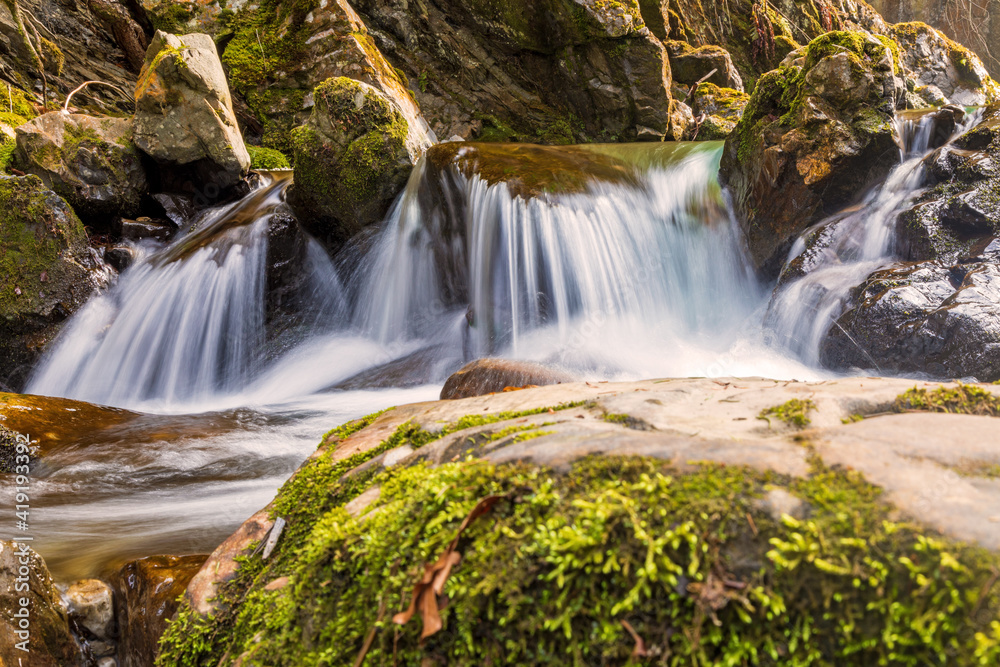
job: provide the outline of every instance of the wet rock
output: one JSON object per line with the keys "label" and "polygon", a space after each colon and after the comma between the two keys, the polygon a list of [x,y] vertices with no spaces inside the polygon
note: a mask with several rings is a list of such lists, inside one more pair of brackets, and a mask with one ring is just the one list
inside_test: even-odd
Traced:
{"label": "wet rock", "polygon": [[142,197],[147,191],[147,181],[138,150],[131,143],[131,123],[125,118],[99,118],[78,114],[52,112],[38,117],[18,128],[14,164],[20,170],[40,177],[45,186],[65,198],[84,222],[98,229],[106,230],[113,215],[131,216],[138,214]]}
{"label": "wet rock", "polygon": [[151,197],[164,209],[164,213],[175,226],[180,227],[186,227],[196,215],[197,208],[192,198],[187,196],[170,193],[158,193]]}
{"label": "wet rock", "polygon": [[[5,611],[0,618],[0,655],[6,660],[29,656],[31,667],[73,667],[87,664],[75,639],[71,633],[67,613],[61,602],[60,595],[42,558],[27,545],[0,540],[0,579],[4,584],[0,589],[0,607]],[[23,608],[24,621],[20,615]],[[28,602],[23,607],[21,601]],[[28,651],[22,651],[19,645]]]}
{"label": "wet rock", "polygon": [[94,579],[87,579],[75,582],[69,586],[65,593],[69,609],[69,617],[96,639],[106,641],[112,638],[115,633],[113,594],[111,587],[105,582]]}
{"label": "wet rock", "polygon": [[407,122],[393,102],[372,86],[341,77],[324,82],[314,90],[315,106],[308,122],[293,132],[295,161],[294,182],[288,192],[288,201],[302,225],[332,252],[365,227],[382,219],[395,197],[402,189],[412,169],[412,162],[406,147]]}
{"label": "wet rock", "polygon": [[135,259],[135,254],[133,248],[128,245],[117,245],[112,247],[105,249],[104,258],[107,263],[120,273],[124,271],[132,265]]}
{"label": "wet rock", "polygon": [[856,368],[877,370],[879,374],[922,373],[948,378],[975,378],[981,381],[1000,380],[1000,242],[994,241],[981,256],[950,265],[934,261],[896,267],[874,273],[854,293],[851,306],[830,330],[821,346],[821,361],[827,367],[840,370]]}
{"label": "wet rock", "polygon": [[137,241],[144,239],[153,239],[161,241],[168,241],[178,229],[168,220],[155,220],[144,216],[134,220],[116,217],[112,225],[112,232],[122,240]]}
{"label": "wet rock", "polygon": [[64,398],[0,393],[0,421],[10,430],[30,437],[43,451],[50,451],[79,442],[82,433],[95,434],[106,428],[125,424],[136,418],[138,414],[127,410],[100,406]]}
{"label": "wet rock", "polygon": [[193,577],[205,562],[207,556],[199,555],[185,556],[151,556],[126,563],[112,579],[116,594],[115,616],[121,635],[118,647],[118,658],[120,667],[146,667],[152,664],[156,654],[157,643],[178,605],[178,600]]}
{"label": "wet rock", "polygon": [[723,48],[711,45],[694,48],[685,42],[677,41],[670,41],[665,44],[668,52],[673,81],[689,86],[701,83],[710,83],[722,88],[729,88],[743,93],[743,82],[733,63],[731,55]]}
{"label": "wet rock", "polygon": [[810,225],[836,212],[866,191],[869,185],[885,177],[901,158],[895,140],[894,113],[898,94],[892,52],[884,43],[865,33],[833,32],[811,41],[800,66],[791,61],[761,78],[734,133],[728,138],[719,176],[732,192],[737,215],[747,236],[751,258],[758,269],[769,276],[777,274],[794,239]]}
{"label": "wet rock", "polygon": [[23,177],[0,177],[0,388],[18,389],[25,380],[32,365],[66,318],[81,307],[94,290],[109,283],[111,272],[90,247],[84,227],[65,200],[45,188],[37,175]]}
{"label": "wet rock", "polygon": [[934,86],[951,103],[963,106],[978,106],[1000,100],[1000,86],[992,80],[979,57],[970,50],[951,40],[937,30],[924,23],[912,22],[892,26],[892,35],[898,44],[902,65],[917,82],[918,86]]}
{"label": "wet rock", "polygon": [[134,144],[164,167],[184,167],[201,189],[209,183],[221,188],[233,186],[247,174],[251,162],[236,121],[226,78],[213,41],[208,35],[196,34],[177,36],[158,31],[151,42],[136,88],[136,113],[134,119]]}
{"label": "wet rock", "polygon": [[555,368],[538,363],[492,358],[482,358],[469,363],[450,376],[445,383],[440,395],[441,400],[473,397],[520,388],[528,385],[539,386],[571,382],[576,379],[570,374]]}

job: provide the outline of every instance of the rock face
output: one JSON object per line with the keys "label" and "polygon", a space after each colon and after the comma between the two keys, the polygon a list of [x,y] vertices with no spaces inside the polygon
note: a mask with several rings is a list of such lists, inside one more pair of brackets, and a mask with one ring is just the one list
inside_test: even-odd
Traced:
{"label": "rock face", "polygon": [[444,400],[466,398],[499,392],[528,385],[541,386],[573,381],[573,377],[569,374],[541,364],[493,358],[484,358],[469,363],[450,376],[441,391],[440,398]]}
{"label": "rock face", "polygon": [[[270,504],[229,538],[192,582],[181,610],[161,642],[162,663],[310,664],[318,657],[346,665],[360,656],[372,662],[485,664],[498,655],[511,664],[537,664],[546,656],[578,653],[593,662],[626,663],[635,652],[693,656],[712,664],[739,663],[746,647],[773,646],[782,659],[875,664],[893,650],[893,660],[925,665],[945,645],[957,664],[973,664],[975,655],[1000,656],[1000,636],[991,635],[999,611],[997,598],[960,595],[992,584],[1000,557],[1000,488],[993,477],[1000,458],[993,435],[1000,405],[998,388],[858,378],[812,383],[706,379],[559,385],[468,399],[402,406],[336,428]],[[809,642],[801,643],[800,628],[833,603],[845,614],[809,629]],[[929,635],[918,619],[929,614],[944,621]],[[483,608],[498,609],[497,621],[484,631]],[[876,639],[886,632],[898,633],[892,650]],[[264,540],[277,545],[265,557],[253,547]],[[276,516],[287,522],[280,536],[273,534]],[[978,552],[954,540],[967,540],[986,549]],[[661,631],[668,617],[675,632]]]}
{"label": "rock face", "polygon": [[17,128],[17,146],[14,156],[15,166],[24,172],[37,175],[45,186],[65,198],[84,222],[98,229],[107,230],[114,215],[138,216],[141,198],[147,191],[146,177],[138,152],[131,142],[131,121],[121,118],[96,118],[91,116],[54,112],[40,116]]}
{"label": "rock face", "polygon": [[993,81],[979,57],[968,49],[946,37],[938,31],[924,23],[905,23],[892,26],[892,35],[898,44],[902,64],[919,87],[932,87],[940,91],[950,103],[962,106],[980,106],[992,101],[1000,101],[1000,87]]}
{"label": "rock face", "polygon": [[0,620],[0,654],[14,665],[19,655],[38,667],[81,667],[87,664],[70,630],[66,609],[62,606],[60,595],[42,558],[28,546],[0,540],[0,581],[4,582],[0,590],[0,606],[5,611]]}
{"label": "rock face", "polygon": [[19,388],[44,347],[54,336],[60,323],[81,306],[95,289],[107,284],[112,274],[90,247],[83,225],[64,200],[45,188],[38,177],[31,175],[23,177],[0,177],[0,316],[0,387]]}
{"label": "rock face", "polygon": [[402,189],[412,169],[412,163],[406,146],[407,122],[392,102],[372,86],[342,77],[325,81],[314,90],[315,106],[308,122],[293,132],[295,162],[294,183],[289,190],[288,200],[302,225],[333,251],[366,226],[381,220],[395,197]]}
{"label": "rock face", "polygon": [[733,135],[727,141],[719,178],[732,190],[737,213],[747,237],[752,261],[766,274],[775,276],[793,240],[811,224],[837,211],[865,191],[868,185],[885,177],[901,158],[895,141],[894,112],[901,90],[897,89],[892,51],[883,42],[865,33],[833,32],[814,40],[804,51],[789,56],[782,66],[761,78]]}
{"label": "rock face", "polygon": [[122,667],[146,667],[153,664],[158,640],[177,607],[179,598],[192,578],[205,562],[206,556],[153,556],[129,562],[116,574],[113,581],[118,599],[115,615],[121,637],[118,647],[118,664]]}
{"label": "rock face", "polygon": [[714,84],[722,88],[729,88],[743,92],[743,82],[732,61],[730,54],[722,47],[711,45],[695,48],[685,42],[671,41],[666,43],[674,83],[690,86],[704,82]]}
{"label": "rock face", "polygon": [[163,166],[184,167],[193,172],[200,186],[210,183],[222,188],[234,185],[248,172],[251,161],[237,125],[227,82],[214,42],[207,34],[193,34],[178,36],[157,32],[150,44],[136,88],[136,113],[134,119],[134,144]]}

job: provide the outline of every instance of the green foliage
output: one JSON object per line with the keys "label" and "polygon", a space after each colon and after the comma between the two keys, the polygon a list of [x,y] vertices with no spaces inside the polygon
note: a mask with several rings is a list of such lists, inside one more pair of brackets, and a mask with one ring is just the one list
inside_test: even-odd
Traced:
{"label": "green foliage", "polygon": [[[677,665],[990,665],[1000,658],[1000,598],[985,587],[998,563],[996,556],[925,534],[913,526],[893,521],[879,491],[856,474],[817,468],[809,479],[793,481],[737,467],[703,466],[682,473],[661,462],[634,457],[582,460],[565,476],[527,465],[496,466],[481,460],[387,471],[347,490],[343,484],[313,489],[316,495],[334,495],[335,503],[296,541],[282,541],[267,565],[257,557],[245,558],[237,579],[223,591],[221,612],[213,619],[200,619],[185,606],[163,639],[159,665],[269,664],[276,665],[352,665],[370,633],[366,664],[419,664],[427,658],[451,665],[516,664],[629,664],[635,645],[621,621],[634,628],[654,664]],[[444,630],[421,642],[419,616],[400,628],[391,622],[392,614],[406,607],[424,565],[436,561],[479,499],[503,495],[490,514],[470,524],[457,544],[462,560],[444,584]],[[773,521],[752,502],[765,486],[784,486],[813,508],[809,519]],[[360,516],[349,515],[342,505],[370,484],[380,487],[380,498]],[[287,575],[290,584],[269,592],[266,583]]]}
{"label": "green foliage", "polygon": [[811,423],[808,412],[817,408],[811,399],[792,399],[783,404],[762,410],[758,415],[757,419],[768,421],[769,425],[772,417],[790,426],[798,428],[804,428]]}
{"label": "green foliage", "polygon": [[184,26],[194,17],[193,5],[184,2],[161,1],[146,12],[155,30],[160,30],[172,34],[180,34],[186,31]]}
{"label": "green foliage", "polygon": [[952,388],[942,386],[932,391],[915,387],[903,393],[895,400],[895,409],[902,412],[911,410],[993,416],[1000,416],[1000,397],[983,388],[972,385],[961,384]]}
{"label": "green foliage", "polygon": [[0,89],[0,110],[7,113],[12,114],[14,118],[21,119],[20,125],[38,115],[35,110],[34,99],[23,91],[9,84],[5,84]]}
{"label": "green foliage", "polygon": [[8,173],[12,160],[14,151],[16,147],[16,142],[12,139],[8,138],[0,144],[0,173]]}
{"label": "green foliage", "polygon": [[251,159],[251,168],[259,170],[266,170],[287,169],[291,166],[288,159],[284,154],[277,150],[258,146],[247,145],[247,149]]}

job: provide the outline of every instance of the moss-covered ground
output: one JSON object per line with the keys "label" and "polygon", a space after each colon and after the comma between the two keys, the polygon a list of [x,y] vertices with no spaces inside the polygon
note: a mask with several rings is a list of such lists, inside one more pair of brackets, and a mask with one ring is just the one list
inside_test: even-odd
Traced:
{"label": "moss-covered ground", "polygon": [[[690,463],[683,470],[648,458],[586,458],[564,474],[527,464],[496,465],[472,458],[429,468],[426,464],[345,474],[376,455],[406,443],[417,448],[445,434],[496,422],[498,437],[524,435],[502,423],[519,415],[470,416],[432,433],[406,423],[371,451],[337,460],[338,443],[375,419],[375,415],[327,434],[325,447],[280,492],[272,511],[290,522],[270,559],[246,556],[235,579],[223,587],[214,617],[202,618],[185,605],[163,637],[158,665],[362,665],[640,664],[675,665],[994,665],[1000,658],[1000,587],[995,586],[1000,558],[980,549],[944,539],[900,519],[857,472],[827,468],[816,458],[808,478],[794,479],[746,468]],[[768,514],[758,498],[778,487],[802,499],[808,509],[803,519]],[[379,498],[357,516],[344,505],[376,486]],[[392,618],[419,600],[417,613],[403,625]],[[435,625],[437,609],[442,628],[421,639],[425,622]],[[424,575],[437,577],[437,589],[416,586]]]}

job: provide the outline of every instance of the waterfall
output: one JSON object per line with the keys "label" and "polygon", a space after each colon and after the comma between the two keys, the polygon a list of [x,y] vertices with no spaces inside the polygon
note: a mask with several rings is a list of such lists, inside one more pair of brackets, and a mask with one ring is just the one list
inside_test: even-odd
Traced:
{"label": "waterfall", "polygon": [[[453,174],[439,185],[444,194],[428,204],[428,166],[418,169],[379,238],[371,275],[354,317],[357,327],[382,341],[440,336],[446,331],[461,331],[466,358],[490,354],[541,359],[579,368],[629,369],[631,350],[645,349],[654,368],[665,350],[699,340],[707,345],[731,339],[765,298],[743,253],[742,242],[716,178],[722,147],[719,142],[671,147],[595,147],[635,164],[636,181],[590,183],[585,192],[527,197],[512,193],[505,182],[491,184],[476,175]],[[701,362],[674,359],[670,367],[695,374]]]}
{"label": "waterfall", "polygon": [[[819,366],[819,348],[827,332],[844,310],[852,289],[862,283],[870,274],[895,260],[895,228],[898,217],[918,196],[925,181],[924,159],[935,147],[932,142],[935,126],[935,116],[929,114],[914,118],[899,117],[896,122],[901,144],[901,162],[883,183],[867,195],[861,204],[824,220],[802,234],[793,246],[764,320],[778,347],[787,349],[811,366]],[[972,127],[979,116],[973,112],[954,132],[952,139]]]}
{"label": "waterfall", "polygon": [[32,393],[68,397],[102,404],[137,407],[150,402],[160,404],[192,404],[217,395],[236,391],[246,385],[259,362],[264,342],[264,306],[268,219],[282,203],[282,194],[290,179],[286,176],[273,179],[243,199],[231,205],[210,211],[192,225],[195,229],[157,253],[139,245],[135,265],[126,270],[112,289],[92,299],[69,323],[30,380],[27,390]]}

